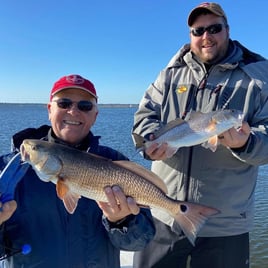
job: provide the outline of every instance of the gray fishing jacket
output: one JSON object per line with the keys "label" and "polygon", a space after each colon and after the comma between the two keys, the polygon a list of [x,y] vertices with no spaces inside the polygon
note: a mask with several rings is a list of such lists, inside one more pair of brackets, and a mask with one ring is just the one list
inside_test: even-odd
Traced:
{"label": "gray fishing jacket", "polygon": [[[162,178],[168,187],[168,195],[175,199],[195,202],[214,207],[220,210],[220,214],[211,217],[198,235],[202,237],[224,236],[241,234],[249,231],[252,227],[254,215],[254,193],[258,172],[258,167],[268,163],[268,137],[267,133],[268,123],[268,62],[259,55],[251,52],[236,41],[230,41],[228,55],[223,61],[213,66],[206,72],[206,66],[195,58],[187,45],[180,49],[158,76],[155,82],[150,85],[143,97],[134,118],[133,132],[147,138],[152,133],[163,125],[178,117],[183,118],[191,110],[206,112],[221,109],[237,109],[243,111],[245,115],[245,119],[253,129],[246,145],[242,148],[232,150],[223,146],[219,145],[216,152],[206,149],[200,145],[180,148],[174,156],[163,161],[152,161],[152,170]],[[153,215],[173,228],[177,233],[181,232],[172,217],[160,211],[152,210]]]}

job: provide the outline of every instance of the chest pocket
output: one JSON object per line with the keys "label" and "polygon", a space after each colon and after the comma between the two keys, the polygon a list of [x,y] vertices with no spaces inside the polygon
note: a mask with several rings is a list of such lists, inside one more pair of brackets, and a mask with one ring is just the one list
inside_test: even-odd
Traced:
{"label": "chest pocket", "polygon": [[224,84],[222,83],[216,84],[216,85],[208,83],[205,80],[202,84],[201,82],[198,88],[194,85],[189,86],[190,90],[189,90],[188,94],[183,94],[179,99],[179,107],[183,107],[181,117],[182,117],[192,110],[199,111],[206,113],[210,112],[218,108],[222,108],[227,101],[228,103],[228,99],[232,93],[231,90],[224,89]]}
{"label": "chest pocket", "polygon": [[216,110],[221,109],[225,109],[229,107],[229,103],[232,99],[235,92],[234,89],[236,87],[241,88],[242,85],[233,85],[228,82],[230,77],[226,75],[219,80],[219,75],[215,75],[212,79],[208,79],[204,78],[200,83],[198,87],[193,87],[196,89],[191,92],[193,93],[188,96],[187,107],[187,111],[193,110],[200,111],[206,113]]}

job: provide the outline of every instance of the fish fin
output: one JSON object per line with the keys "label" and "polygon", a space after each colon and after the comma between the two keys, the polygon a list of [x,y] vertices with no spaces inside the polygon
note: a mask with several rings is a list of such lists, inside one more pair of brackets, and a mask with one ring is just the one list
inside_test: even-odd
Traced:
{"label": "fish fin", "polygon": [[69,190],[69,189],[66,184],[65,184],[63,180],[59,179],[58,178],[56,185],[56,191],[59,198],[63,200],[64,196],[66,195]]}
{"label": "fish fin", "polygon": [[212,118],[209,123],[207,127],[206,126],[205,131],[209,133],[212,132],[216,131],[217,123],[217,121]]}
{"label": "fish fin", "polygon": [[56,189],[58,197],[62,200],[67,211],[71,214],[73,214],[77,206],[78,202],[78,201],[81,196],[77,194],[70,191],[68,187],[64,182],[63,180],[59,179],[58,180],[56,185]]}
{"label": "fish fin", "polygon": [[208,141],[204,142],[202,145],[204,148],[209,149],[213,152],[215,152],[217,148],[218,144],[218,136],[216,135],[208,139]]}
{"label": "fish fin", "polygon": [[179,200],[179,209],[176,215],[173,215],[174,218],[179,225],[186,236],[192,244],[193,245],[195,244],[195,240],[199,231],[204,225],[208,219],[208,217],[220,213],[220,211],[219,210],[214,208],[192,203],[186,202],[180,202]]}
{"label": "fish fin", "polygon": [[119,160],[121,161],[113,161],[113,163],[119,166],[129,170],[138,175],[149,181],[158,187],[167,194],[168,190],[166,185],[156,174],[140,165],[136,164],[135,162],[123,160]]}
{"label": "fish fin", "polygon": [[78,201],[81,197],[81,196],[71,192],[69,192],[64,196],[63,201],[64,205],[67,211],[71,214],[73,214],[76,209],[77,205],[78,205]]}

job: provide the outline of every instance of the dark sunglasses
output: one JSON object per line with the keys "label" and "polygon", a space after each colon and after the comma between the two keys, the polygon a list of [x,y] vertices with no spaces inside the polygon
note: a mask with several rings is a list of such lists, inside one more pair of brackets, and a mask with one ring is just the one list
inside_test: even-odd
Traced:
{"label": "dark sunglasses", "polygon": [[56,102],[58,107],[62,109],[70,109],[75,103],[77,104],[77,108],[81,111],[86,112],[91,111],[93,107],[93,103],[90,101],[82,100],[78,102],[75,102],[69,99],[65,98],[60,98],[62,99],[54,100],[52,101]]}
{"label": "dark sunglasses", "polygon": [[203,35],[206,31],[210,34],[216,34],[222,31],[223,27],[227,27],[226,25],[220,24],[212,24],[212,25],[205,27],[201,27],[191,28],[191,32],[193,36],[199,37]]}

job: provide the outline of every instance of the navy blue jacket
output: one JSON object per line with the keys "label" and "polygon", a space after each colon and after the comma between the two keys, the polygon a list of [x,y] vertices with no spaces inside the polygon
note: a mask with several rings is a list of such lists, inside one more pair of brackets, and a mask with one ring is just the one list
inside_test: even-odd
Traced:
{"label": "navy blue jacket", "polygon": [[[84,198],[80,198],[77,209],[73,214],[69,214],[66,210],[62,202],[57,196],[54,184],[41,181],[30,167],[26,174],[18,184],[16,189],[15,198],[18,205],[17,209],[10,219],[1,225],[1,232],[2,246],[0,254],[4,254],[19,249],[25,244],[31,244],[32,250],[28,255],[16,254],[13,257],[6,260],[11,267],[20,268],[25,267],[29,268],[33,267],[38,268],[87,268],[120,268],[120,249],[133,251],[140,250],[152,239],[155,231],[150,211],[146,209],[141,209],[141,213],[138,216],[130,215],[119,227],[111,226],[103,216],[102,212],[94,200]],[[87,138],[78,148],[79,149],[100,155],[113,160],[128,159],[118,152],[108,147],[99,145],[99,137],[95,136],[90,132]],[[49,126],[43,126],[38,129],[27,129],[13,136],[14,149],[18,149],[24,138],[35,138],[48,140],[53,139],[49,134],[51,131]],[[6,164],[6,156],[0,157],[0,170],[2,170]]]}

